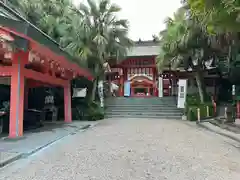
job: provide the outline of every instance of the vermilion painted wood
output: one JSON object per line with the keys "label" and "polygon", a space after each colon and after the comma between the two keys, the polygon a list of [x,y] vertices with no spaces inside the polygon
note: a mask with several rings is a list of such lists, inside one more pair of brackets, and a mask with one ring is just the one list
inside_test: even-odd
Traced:
{"label": "vermilion painted wood", "polygon": [[124,75],[121,75],[120,78],[119,87],[120,91],[119,92],[119,96],[124,96]]}
{"label": "vermilion painted wood", "polygon": [[0,66],[0,77],[10,77],[12,72],[12,67],[10,66]]}
{"label": "vermilion painted wood", "polygon": [[46,86],[47,84],[43,82],[38,81],[31,79],[27,79],[27,82],[28,88],[36,88],[37,87]]}
{"label": "vermilion painted wood", "polygon": [[71,103],[71,87],[70,82],[65,86],[64,87],[64,114],[65,118],[64,118],[66,123],[71,123],[72,121],[72,114],[71,110],[72,112]]}
{"label": "vermilion painted wood", "polygon": [[[7,76],[11,77],[11,86],[10,109],[10,115],[9,134],[9,138],[15,138],[23,136],[23,124],[24,102],[27,107],[27,101],[28,101],[27,97],[28,91],[27,93],[28,88],[32,87],[36,87],[44,85],[53,86],[61,86],[64,88],[64,92],[65,122],[72,122],[71,103],[71,95],[70,80],[74,77],[72,76],[73,72],[67,71],[65,76],[66,80],[62,79],[63,78],[56,77],[54,72],[57,69],[54,69],[52,75],[49,72],[49,66],[47,63],[42,66],[43,68],[45,65],[45,71],[41,72],[38,72],[31,69],[26,69],[25,65],[29,63],[29,52],[24,52],[16,49],[12,56],[12,66],[0,66],[0,76]],[[88,75],[88,71],[82,70],[78,75]],[[62,65],[69,65],[63,61]],[[25,87],[25,80],[26,82],[27,87]],[[93,77],[88,76],[89,79]]]}
{"label": "vermilion painted wood", "polygon": [[133,65],[115,65],[112,67],[117,68],[156,68],[156,65],[147,65],[143,66]]}
{"label": "vermilion painted wood", "polygon": [[42,74],[41,72],[37,72],[29,69],[25,69],[25,65],[28,61],[28,57],[29,53],[27,52],[20,51],[13,54],[12,65],[10,68],[11,74],[11,86],[10,109],[10,117],[9,134],[9,138],[15,138],[23,136],[23,123],[24,101],[24,97],[26,96],[25,91],[25,80],[27,77],[29,82],[27,82],[28,87],[33,86],[37,86],[45,84],[53,85],[57,86],[61,86],[64,88],[64,92],[65,122],[72,122],[71,105],[71,91],[70,80],[63,80],[52,76],[47,74]]}
{"label": "vermilion painted wood", "polygon": [[11,33],[23,38],[29,41],[30,43],[29,51],[30,50],[32,50],[40,54],[40,56],[45,57],[45,59],[49,59],[53,60],[62,67],[67,69],[71,69],[76,72],[76,75],[79,76],[84,76],[90,80],[93,80],[93,78],[91,74],[86,70],[80,67],[76,64],[70,62],[64,57],[56,54],[49,49],[41,45],[40,44],[29,37],[21,33],[15,31],[9,28],[5,27],[0,27],[0,30],[5,31],[8,33]]}
{"label": "vermilion painted wood", "polygon": [[10,107],[10,117],[9,134],[9,138],[14,138],[21,137],[23,134],[23,122],[24,102],[24,90],[25,86],[24,69],[24,59],[26,59],[26,57],[24,53],[20,53],[18,52],[13,55],[12,63],[11,80],[11,86]]}
{"label": "vermilion painted wood", "polygon": [[62,87],[66,85],[69,81],[70,80],[65,80],[58,78],[53,77],[47,74],[42,74],[42,73],[27,69],[24,69],[24,74],[26,78],[31,79],[38,81],[43,82],[46,84],[58,86],[62,86]]}
{"label": "vermilion painted wood", "polygon": [[[155,64],[155,56],[152,56],[148,57],[130,57],[126,59],[118,64],[120,66],[127,66],[140,67],[155,66],[153,67],[157,66]],[[144,62],[146,62],[146,64],[143,64],[139,65],[139,61]]]}
{"label": "vermilion painted wood", "polygon": [[28,98],[29,88],[27,80],[25,78],[25,85],[24,98],[24,109],[28,109]]}
{"label": "vermilion painted wood", "polygon": [[[155,56],[150,56],[148,57],[129,57],[123,61],[118,64],[113,65],[112,67],[115,68],[122,68],[123,70],[123,78],[122,80],[120,76],[120,82],[119,84],[120,88],[119,92],[120,96],[123,96],[124,81],[126,81],[128,76],[128,73],[133,71],[137,70],[136,74],[146,73],[146,68],[150,68],[151,72],[149,73],[153,75],[153,81],[150,82],[149,79],[147,83],[145,79],[142,83],[133,82],[133,80],[131,84],[131,89],[133,89],[132,85],[133,86],[137,84],[150,86],[148,85],[151,84],[152,89],[153,87],[153,92],[154,96],[157,96],[157,92],[156,81],[157,74]],[[143,62],[139,64],[139,61]],[[131,94],[133,94],[132,92]]]}

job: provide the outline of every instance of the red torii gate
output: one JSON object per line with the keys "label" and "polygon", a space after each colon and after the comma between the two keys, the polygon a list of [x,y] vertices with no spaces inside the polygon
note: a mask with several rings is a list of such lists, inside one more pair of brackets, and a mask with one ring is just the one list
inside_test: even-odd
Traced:
{"label": "red torii gate", "polygon": [[[26,97],[26,93],[25,90],[28,85],[26,80],[31,80],[31,86],[39,86],[44,84],[47,85],[60,86],[64,88],[64,110],[65,122],[69,123],[72,121],[71,102],[71,85],[70,83],[72,79],[78,76],[84,76],[91,80],[92,80],[92,75],[86,70],[73,63],[70,62],[63,56],[58,55],[45,46],[42,45],[37,42],[24,34],[18,32],[11,28],[0,26],[0,77],[11,77],[11,86],[10,109],[10,117],[9,134],[9,138],[17,138],[23,136],[23,124],[24,102],[24,97]],[[15,38],[16,37],[22,38],[28,42],[28,49],[24,50],[17,48],[13,49],[10,44],[14,44]]]}

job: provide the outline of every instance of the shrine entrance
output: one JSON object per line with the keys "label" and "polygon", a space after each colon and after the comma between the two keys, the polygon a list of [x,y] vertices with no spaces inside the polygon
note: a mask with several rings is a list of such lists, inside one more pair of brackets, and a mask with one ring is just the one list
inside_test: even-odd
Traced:
{"label": "shrine entrance", "polygon": [[178,86],[177,82],[179,78],[179,73],[178,73],[171,71],[165,71],[165,72],[159,75],[159,80],[158,78],[159,84],[159,97],[173,96],[177,96],[178,92]]}
{"label": "shrine entrance", "polygon": [[145,96],[149,97],[151,96],[155,96],[153,92],[153,89],[156,88],[151,77],[149,77],[144,74],[145,75],[135,75],[132,77],[130,79],[131,87],[130,85],[131,91],[131,96],[137,97],[139,96],[143,97],[142,96],[146,97]]}
{"label": "shrine entrance", "polygon": [[[157,72],[155,62],[155,56],[146,57],[142,56],[144,57],[130,57],[119,64],[115,65],[112,69],[121,72],[120,74],[119,72],[119,79],[118,84],[120,88],[119,89],[119,95],[122,96],[126,96],[123,92],[125,91],[129,92],[127,96],[128,96],[133,97],[143,97],[158,96],[157,79]],[[128,86],[124,87],[125,82],[129,82],[131,86]],[[127,90],[126,89],[126,88],[131,88]]]}

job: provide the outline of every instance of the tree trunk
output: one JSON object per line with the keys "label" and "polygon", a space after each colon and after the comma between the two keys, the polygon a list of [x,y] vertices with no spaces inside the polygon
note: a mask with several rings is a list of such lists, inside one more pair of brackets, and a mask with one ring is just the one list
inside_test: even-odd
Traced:
{"label": "tree trunk", "polygon": [[203,75],[201,71],[199,69],[196,73],[196,76],[195,76],[198,88],[200,99],[201,103],[204,103],[205,102],[207,93],[206,92],[206,87],[203,81]]}
{"label": "tree trunk", "polygon": [[91,97],[91,101],[94,101],[95,99],[97,87],[97,83],[98,81],[96,77],[93,82],[93,85]]}
{"label": "tree trunk", "polygon": [[94,101],[96,96],[96,92],[98,84],[99,76],[99,64],[96,64],[94,68],[95,78],[93,82],[93,86],[92,90],[91,94],[92,92],[91,96],[91,100]]}

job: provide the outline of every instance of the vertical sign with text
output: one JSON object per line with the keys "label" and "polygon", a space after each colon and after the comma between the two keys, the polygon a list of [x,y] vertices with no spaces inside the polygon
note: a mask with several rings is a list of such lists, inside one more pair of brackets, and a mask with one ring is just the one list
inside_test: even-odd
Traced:
{"label": "vertical sign with text", "polygon": [[129,97],[130,95],[130,90],[131,92],[130,87],[130,81],[125,81],[124,86],[124,96]]}
{"label": "vertical sign with text", "polygon": [[185,107],[185,103],[187,94],[187,80],[185,79],[179,79],[178,86],[178,102],[177,107],[179,108],[183,108]]}

